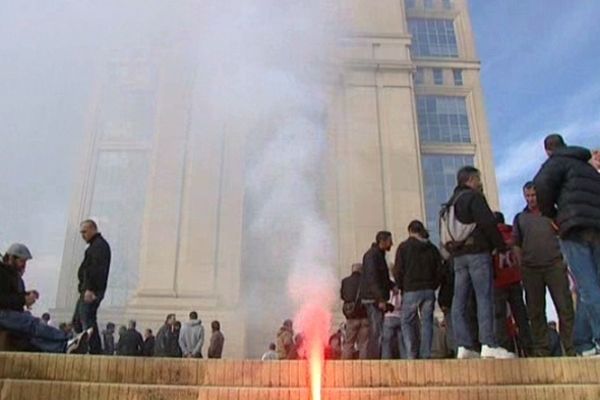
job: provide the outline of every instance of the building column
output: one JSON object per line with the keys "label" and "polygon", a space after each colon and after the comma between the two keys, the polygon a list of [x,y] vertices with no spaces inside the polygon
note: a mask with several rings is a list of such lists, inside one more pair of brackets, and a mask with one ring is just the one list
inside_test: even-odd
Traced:
{"label": "building column", "polygon": [[131,303],[138,306],[145,298],[174,297],[176,292],[176,274],[180,236],[182,191],[186,150],[189,133],[188,124],[192,82],[190,72],[186,65],[181,63],[176,49],[163,54],[165,61],[162,67],[159,80],[156,127],[151,166],[148,183],[140,249],[139,274],[139,284],[137,292]]}

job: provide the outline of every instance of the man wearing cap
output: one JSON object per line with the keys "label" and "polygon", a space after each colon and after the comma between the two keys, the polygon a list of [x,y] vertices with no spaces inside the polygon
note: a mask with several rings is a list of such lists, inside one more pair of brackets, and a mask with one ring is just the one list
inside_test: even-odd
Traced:
{"label": "man wearing cap", "polygon": [[97,324],[97,315],[98,309],[106,291],[111,258],[111,249],[107,242],[98,231],[97,224],[92,220],[85,220],[80,225],[80,232],[83,239],[88,244],[84,258],[78,270],[78,284],[79,298],[77,302],[73,319],[73,324],[77,332],[91,328],[93,328],[93,333],[89,339],[89,354],[102,354],[102,347]]}
{"label": "man wearing cap", "polygon": [[30,344],[44,352],[61,353],[72,353],[77,351],[91,333],[91,330],[84,331],[75,338],[71,340],[60,330],[45,324],[41,319],[33,317],[30,313],[25,312],[25,308],[31,308],[40,296],[36,290],[26,291],[22,278],[28,260],[32,259],[31,253],[25,245],[16,243],[10,246],[0,262],[0,328],[18,336],[26,338]]}

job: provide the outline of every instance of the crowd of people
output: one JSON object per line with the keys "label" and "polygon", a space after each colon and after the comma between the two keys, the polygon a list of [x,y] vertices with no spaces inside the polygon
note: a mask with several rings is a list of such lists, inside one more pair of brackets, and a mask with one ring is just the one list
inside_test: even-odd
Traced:
{"label": "crowd of people", "polygon": [[[129,321],[128,326],[121,326],[117,333],[118,337],[115,341],[115,323],[107,322],[106,329],[100,332],[97,320],[98,310],[106,292],[111,260],[111,251],[108,243],[99,232],[97,224],[92,220],[85,220],[80,225],[80,232],[83,239],[87,244],[83,260],[78,270],[78,295],[72,320],[56,326],[49,313],[44,313],[40,319],[29,312],[40,296],[37,290],[27,290],[23,279],[28,261],[32,259],[32,254],[26,245],[17,243],[10,246],[3,256],[0,265],[0,329],[10,333],[15,348],[26,350],[56,353],[81,353],[114,355],[201,358],[205,337],[204,327],[195,310],[189,314],[189,321],[182,323],[176,320],[176,314],[169,314],[155,336],[151,329],[146,329],[143,336],[137,329],[137,323],[133,320]],[[212,321],[210,342],[207,351],[208,358],[222,358],[224,340],[219,321]]]}
{"label": "crowd of people", "polygon": [[[545,139],[544,145],[548,158],[533,180],[523,184],[524,209],[515,216],[512,226],[505,223],[504,214],[491,210],[484,194],[479,170],[471,166],[461,168],[457,174],[457,186],[447,203],[440,210],[440,243],[438,247],[429,241],[429,233],[422,222],[415,220],[408,225],[408,238],[397,247],[394,264],[388,265],[385,254],[393,249],[392,234],[386,231],[377,233],[374,243],[364,255],[362,263],[353,265],[351,275],[342,281],[341,296],[346,323],[341,335],[342,345],[341,357],[345,359],[437,358],[496,358],[566,356],[600,356],[600,151],[591,152],[582,147],[568,146],[560,135],[552,134]],[[546,290],[550,293],[560,323],[546,321]],[[436,299],[441,311],[434,317]]]}
{"label": "crowd of people", "polygon": [[[496,358],[600,355],[600,151],[591,152],[583,147],[567,146],[559,134],[551,134],[543,143],[548,157],[534,179],[523,184],[524,208],[508,226],[501,212],[492,212],[484,194],[480,172],[470,165],[457,171],[457,185],[450,199],[440,209],[440,246],[429,241],[429,232],[421,221],[415,220],[408,225],[408,237],[397,247],[394,261],[390,266],[385,255],[393,249],[392,232],[380,231],[360,263],[353,264],[351,275],[342,280],[340,294],[346,321],[330,337],[325,356],[330,359],[358,359]],[[115,323],[108,323],[102,332],[98,328],[97,313],[106,291],[111,259],[110,247],[93,220],[85,220],[80,225],[81,236],[88,245],[78,272],[78,295],[72,321],[55,327],[49,313],[37,318],[29,312],[39,297],[37,290],[27,290],[23,280],[27,262],[33,257],[24,244],[14,244],[5,252],[0,263],[0,330],[7,331],[23,341],[23,347],[44,352],[106,354],[113,355],[202,358],[205,332],[196,312],[190,312],[188,321],[182,324],[174,314],[169,314],[155,336],[149,328],[141,335],[134,320],[119,328],[115,338]],[[303,335],[294,333],[293,320],[285,320],[277,334],[277,339],[263,356],[263,360],[302,359]],[[221,358],[225,339],[218,321],[212,321],[207,358]],[[546,313],[546,290],[550,293],[559,322],[548,323]]]}

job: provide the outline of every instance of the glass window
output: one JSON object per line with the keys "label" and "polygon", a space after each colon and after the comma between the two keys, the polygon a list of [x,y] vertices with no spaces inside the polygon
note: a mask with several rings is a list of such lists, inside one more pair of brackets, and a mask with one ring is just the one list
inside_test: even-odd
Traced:
{"label": "glass window", "polygon": [[433,0],[424,0],[424,7],[427,9],[432,9],[434,8],[434,4]]}
{"label": "glass window", "polygon": [[453,7],[452,0],[443,0],[443,5],[445,9],[449,10],[453,9]]}
{"label": "glass window", "polygon": [[137,288],[138,278],[138,261],[146,193],[146,180],[148,169],[148,156],[146,151],[101,151],[99,155],[89,215],[94,216],[99,220],[101,231],[111,246],[112,254],[112,271],[109,277],[108,289],[103,303],[112,306],[123,306]]}
{"label": "glass window", "polygon": [[100,122],[99,127],[103,140],[116,141],[147,141],[151,139],[154,133],[155,103],[155,98],[153,93],[147,93],[140,91],[116,90],[108,89],[105,94],[105,98],[100,107]]}
{"label": "glass window", "polygon": [[426,95],[424,96],[417,96],[417,111],[419,131],[420,138],[422,143],[469,143],[471,139],[465,98],[458,96],[440,96]]}
{"label": "glass window", "polygon": [[416,85],[420,85],[424,84],[425,80],[425,72],[424,68],[417,68],[414,74],[414,84]]}
{"label": "glass window", "polygon": [[454,58],[458,57],[458,50],[453,20],[448,19],[436,19],[414,18],[408,18],[408,25],[412,38],[411,55],[417,58],[422,57],[439,57]]}
{"label": "glass window", "polygon": [[443,85],[443,70],[440,68],[434,68],[433,71],[434,84],[437,85]]}
{"label": "glass window", "polygon": [[405,8],[407,9],[411,9],[415,8],[416,4],[416,0],[405,0]]}
{"label": "glass window", "polygon": [[426,218],[425,223],[430,232],[432,243],[439,245],[439,212],[441,207],[450,197],[456,185],[456,174],[461,167],[468,165],[473,165],[473,156],[469,155],[446,155],[442,154],[438,155],[427,154],[422,156],[422,164]]}
{"label": "glass window", "polygon": [[460,69],[455,69],[453,70],[454,84],[457,86],[463,86],[463,81],[462,70]]}
{"label": "glass window", "polygon": [[151,139],[154,132],[155,104],[157,81],[157,71],[147,57],[136,58],[134,55],[109,63],[109,83],[105,86],[99,107],[99,129],[103,140],[123,142],[143,142]]}

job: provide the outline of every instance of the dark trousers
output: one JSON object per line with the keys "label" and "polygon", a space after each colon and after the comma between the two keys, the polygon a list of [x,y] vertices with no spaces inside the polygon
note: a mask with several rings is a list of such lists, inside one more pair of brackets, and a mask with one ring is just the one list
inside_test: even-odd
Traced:
{"label": "dark trousers", "polygon": [[377,303],[367,303],[365,306],[367,310],[369,329],[369,336],[367,348],[367,358],[373,360],[381,359],[381,345],[383,328],[384,314],[378,307]]}
{"label": "dark trousers", "polygon": [[570,290],[566,266],[562,261],[551,266],[541,267],[522,267],[523,282],[525,290],[527,306],[532,329],[533,345],[533,355],[539,357],[550,357],[550,347],[546,314],[546,288],[548,288],[559,318],[559,324],[561,341],[567,356],[575,356],[575,350],[573,344],[574,308]]}
{"label": "dark trousers", "polygon": [[509,337],[507,327],[507,306],[509,306],[512,315],[517,325],[519,332],[519,341],[526,355],[530,355],[532,351],[532,337],[529,319],[523,296],[523,286],[519,283],[502,288],[495,288],[495,313],[496,321],[495,325],[496,337],[499,345],[509,350],[514,347],[512,339]]}
{"label": "dark trousers", "polygon": [[73,326],[75,331],[79,333],[93,326],[94,331],[88,340],[89,354],[103,354],[102,346],[97,321],[97,313],[103,297],[98,297],[93,303],[85,303],[83,300],[83,293],[77,301],[73,318]]}

